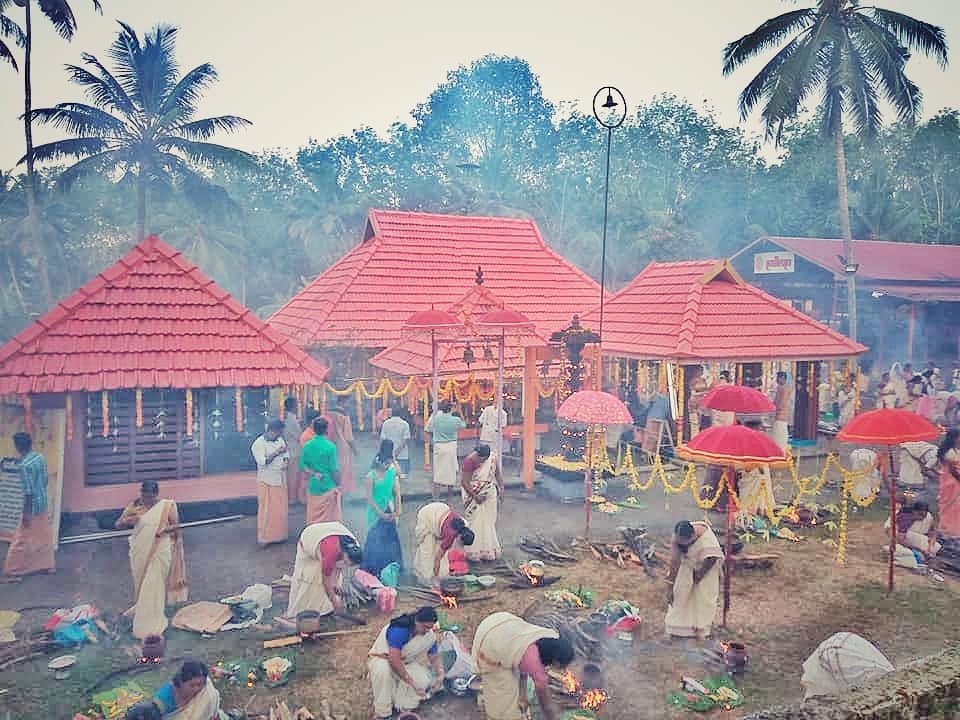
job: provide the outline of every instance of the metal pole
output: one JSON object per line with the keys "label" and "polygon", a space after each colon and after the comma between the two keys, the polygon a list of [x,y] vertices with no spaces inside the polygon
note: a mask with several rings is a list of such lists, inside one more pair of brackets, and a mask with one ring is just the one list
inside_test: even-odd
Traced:
{"label": "metal pole", "polygon": [[504,429],[501,425],[501,419],[503,411],[503,380],[505,357],[505,331],[502,329],[500,338],[498,340],[498,360],[496,410],[497,443],[496,441],[497,463],[502,477],[503,461],[502,457],[503,437],[503,433]]}
{"label": "metal pole", "polygon": [[891,472],[893,455],[892,446],[888,446],[888,459],[883,464],[884,479],[889,478],[890,501],[891,505],[890,518],[891,531],[888,562],[888,592],[892,593],[894,589],[894,562],[897,539],[897,514],[896,491],[897,487],[896,476]]}
{"label": "metal pole", "polygon": [[601,252],[600,291],[599,325],[598,334],[600,338],[601,356],[602,358],[602,349],[604,308],[606,253],[607,229],[609,189],[610,164],[612,135],[612,128],[608,127],[606,154],[606,163],[603,218]]}
{"label": "metal pole", "polygon": [[733,566],[732,555],[733,517],[732,510],[733,502],[729,489],[732,485],[731,475],[735,472],[732,467],[727,469],[721,477],[726,503],[726,526],[723,592],[724,590],[722,621],[723,627],[727,627],[727,618],[730,605],[731,573]]}
{"label": "metal pole", "polygon": [[432,366],[433,378],[432,376],[433,392],[433,409],[431,415],[435,413],[437,409],[439,401],[439,393],[438,356],[438,350],[435,335],[435,330],[431,330],[431,344]]}

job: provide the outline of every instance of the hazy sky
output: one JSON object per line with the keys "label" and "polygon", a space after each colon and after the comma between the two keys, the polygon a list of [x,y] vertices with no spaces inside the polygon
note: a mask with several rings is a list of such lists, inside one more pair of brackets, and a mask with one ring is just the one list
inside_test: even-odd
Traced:
{"label": "hazy sky", "polygon": [[[632,106],[668,91],[697,102],[709,101],[725,124],[737,123],[736,96],[760,66],[760,61],[725,79],[720,74],[720,49],[767,18],[798,5],[778,0],[617,0],[587,3],[577,0],[486,0],[469,3],[452,0],[375,1],[231,0],[103,0],[104,16],[96,15],[89,0],[72,0],[80,28],[72,44],[60,39],[45,21],[37,21],[34,85],[35,107],[81,98],[79,89],[67,83],[62,64],[78,61],[82,51],[103,55],[116,33],[118,17],[142,32],[161,21],[180,27],[179,58],[184,70],[205,61],[213,62],[221,76],[200,107],[204,115],[234,113],[252,120],[254,125],[228,141],[250,151],[279,146],[295,148],[312,138],[323,140],[365,125],[382,132],[394,121],[408,119],[410,110],[444,80],[447,71],[489,53],[523,56],[540,77],[545,95],[553,101],[578,101],[586,111],[596,89],[607,84],[619,86]],[[955,61],[945,73],[924,57],[911,60],[907,71],[925,92],[925,117],[945,106],[960,106],[960,0],[884,0],[881,4],[945,26]],[[22,91],[19,75],[0,65],[0,168],[10,169],[22,154]],[[40,142],[58,136],[49,130],[38,131]],[[15,20],[21,11],[14,6],[9,11]]]}

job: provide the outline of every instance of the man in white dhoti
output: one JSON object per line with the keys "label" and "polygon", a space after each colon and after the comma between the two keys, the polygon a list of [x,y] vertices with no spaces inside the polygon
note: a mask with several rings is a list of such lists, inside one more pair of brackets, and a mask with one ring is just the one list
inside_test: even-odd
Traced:
{"label": "man in white dhoti", "polygon": [[532,681],[540,712],[545,720],[559,720],[560,711],[552,697],[548,682],[546,668],[550,666],[566,667],[574,659],[574,649],[568,640],[560,638],[557,631],[532,624],[509,612],[496,612],[484,619],[476,629],[473,646],[473,660],[483,684],[478,701],[487,720],[520,720],[527,715],[527,684]]}
{"label": "man in white dhoti", "polygon": [[898,485],[914,488],[924,488],[927,479],[935,482],[938,478],[939,462],[937,455],[937,446],[931,443],[919,441],[900,444]]}
{"label": "man in white dhoti", "polygon": [[448,503],[451,496],[453,488],[459,485],[458,440],[459,430],[465,428],[466,424],[460,416],[452,412],[452,402],[443,400],[438,407],[438,411],[431,416],[425,426],[425,432],[430,433],[433,446],[433,501],[439,500],[441,488],[445,488]]}
{"label": "man in white dhoti", "polygon": [[325,615],[344,608],[337,590],[340,584],[341,569],[343,564],[359,565],[362,561],[362,551],[354,535],[340,522],[325,522],[308,525],[302,532],[299,539],[286,616],[293,619],[300,612],[310,610]]}
{"label": "man in white dhoti", "polygon": [[667,634],[674,637],[689,637],[704,638],[709,636],[718,606],[723,553],[717,537],[706,523],[682,521],[675,526],[671,564],[667,580],[672,584],[668,597],[669,603],[665,622]]}
{"label": "man in white dhoti", "polygon": [[495,454],[488,445],[481,444],[463,460],[461,484],[464,507],[464,516],[475,536],[474,541],[466,550],[467,559],[474,561],[491,561],[499,559],[502,552],[496,529],[499,505],[503,497],[503,480]]}
{"label": "man in white dhoti", "polygon": [[505,410],[501,409],[498,415],[497,410],[496,403],[492,403],[483,409],[478,418],[479,432],[479,442],[495,449],[497,448],[497,439],[502,433],[508,422],[508,416]]}
{"label": "man in white dhoti", "polygon": [[368,655],[368,669],[374,697],[374,711],[377,718],[389,718],[396,711],[411,711],[416,709],[420,703],[442,687],[444,674],[438,650],[437,638],[434,628],[439,618],[433,607],[425,606],[414,612],[393,619],[379,634]]}
{"label": "man in white dhoti", "polygon": [[447,553],[457,542],[467,548],[474,543],[475,536],[462,517],[455,512],[446,503],[434,502],[424,506],[418,511],[415,532],[416,550],[414,560],[414,572],[418,580],[424,584],[435,584],[439,578],[450,575]]}

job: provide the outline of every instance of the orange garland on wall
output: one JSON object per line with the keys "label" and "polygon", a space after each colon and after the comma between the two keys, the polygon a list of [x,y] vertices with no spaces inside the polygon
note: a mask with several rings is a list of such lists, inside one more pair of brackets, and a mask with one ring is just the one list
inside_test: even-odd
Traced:
{"label": "orange garland on wall", "polygon": [[66,440],[73,440],[73,405],[71,393],[66,393],[65,399],[66,425]]}
{"label": "orange garland on wall", "polygon": [[109,435],[109,402],[108,391],[105,390],[101,392],[102,429],[102,437],[107,438]]}
{"label": "orange garland on wall", "polygon": [[23,395],[24,419],[25,429],[28,434],[32,433],[32,401],[29,395]]}
{"label": "orange garland on wall", "polygon": [[187,437],[193,437],[193,395],[191,389],[186,389],[186,415]]}
{"label": "orange garland on wall", "polygon": [[235,414],[236,428],[238,432],[243,432],[243,401],[241,388],[237,387],[235,390]]}
{"label": "orange garland on wall", "polygon": [[137,388],[135,393],[136,426],[139,430],[143,425],[143,405],[142,398],[143,400],[142,389]]}

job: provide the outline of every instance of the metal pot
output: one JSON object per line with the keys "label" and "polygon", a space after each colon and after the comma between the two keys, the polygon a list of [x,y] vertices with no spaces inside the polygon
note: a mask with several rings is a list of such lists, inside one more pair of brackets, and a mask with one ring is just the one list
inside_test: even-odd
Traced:
{"label": "metal pot", "polygon": [[142,650],[142,657],[147,660],[153,661],[162,657],[165,649],[165,642],[163,637],[158,635],[149,635],[144,640]]}
{"label": "metal pot", "polygon": [[297,614],[296,618],[297,624],[297,631],[301,634],[311,634],[320,632],[321,628],[321,624],[320,620],[321,616],[319,612],[311,610],[306,610]]}
{"label": "metal pot", "polygon": [[591,663],[587,663],[583,668],[581,681],[581,685],[584,690],[597,690],[603,688],[603,675],[600,667]]}

